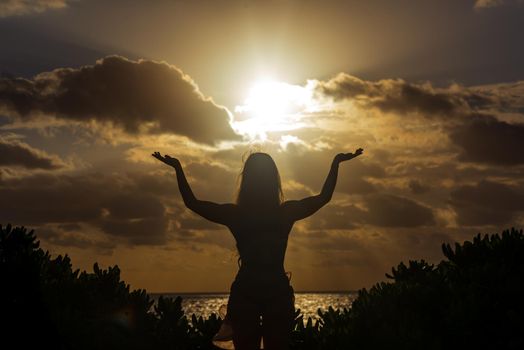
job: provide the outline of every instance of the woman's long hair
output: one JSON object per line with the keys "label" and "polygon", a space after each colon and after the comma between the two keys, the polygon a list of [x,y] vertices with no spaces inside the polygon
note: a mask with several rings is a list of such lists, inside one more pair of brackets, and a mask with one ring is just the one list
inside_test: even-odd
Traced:
{"label": "woman's long hair", "polygon": [[282,203],[283,197],[280,176],[276,164],[269,154],[260,152],[256,152],[249,155],[249,157],[245,160],[243,169],[240,175],[240,179],[236,203],[240,206],[245,207],[251,207],[266,208],[277,207]]}

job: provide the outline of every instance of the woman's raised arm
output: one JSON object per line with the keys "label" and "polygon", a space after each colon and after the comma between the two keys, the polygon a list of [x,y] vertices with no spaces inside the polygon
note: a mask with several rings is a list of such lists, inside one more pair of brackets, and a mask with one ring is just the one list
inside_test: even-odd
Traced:
{"label": "woman's raised arm", "polygon": [[286,217],[294,221],[300,220],[312,215],[331,200],[336,184],[338,175],[339,163],[352,159],[362,154],[363,149],[359,148],[353,153],[340,153],[335,156],[333,160],[328,174],[321,191],[318,195],[307,197],[301,200],[294,200],[286,201],[283,205],[283,207]]}
{"label": "woman's raised arm", "polygon": [[180,162],[177,158],[170,157],[169,155],[162,156],[159,152],[155,152],[151,155],[168,165],[172,166],[176,172],[178,187],[185,205],[189,209],[207,219],[213,222],[225,225],[231,223],[235,206],[234,204],[220,204],[208,201],[205,201],[197,199],[192,190],[187,180]]}

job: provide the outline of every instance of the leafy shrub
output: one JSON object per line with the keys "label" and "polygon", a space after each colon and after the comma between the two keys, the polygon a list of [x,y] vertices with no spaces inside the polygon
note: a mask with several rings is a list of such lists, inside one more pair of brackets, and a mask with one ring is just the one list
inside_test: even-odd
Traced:
{"label": "leafy shrub", "polygon": [[350,309],[319,311],[320,320],[314,324],[310,318],[304,327],[299,316],[293,336],[293,349],[471,349],[520,349],[524,348],[524,267],[524,236],[522,230],[505,230],[501,235],[477,235],[472,241],[454,245],[442,244],[442,251],[447,259],[435,266],[424,261],[409,261],[407,265],[401,262],[387,277],[393,281],[376,283],[372,288],[360,290]]}
{"label": "leafy shrub", "polygon": [[[453,245],[443,244],[442,249],[446,258],[437,265],[429,264],[423,260],[401,263],[386,276],[392,281],[378,283],[368,290],[362,288],[350,309],[318,311],[319,321],[305,320],[298,309],[295,315],[295,325],[292,337],[292,349],[430,349],[469,348],[519,349],[524,348],[524,243],[524,233],[511,228],[500,235],[478,235],[471,241]],[[49,346],[58,349],[212,349],[211,338],[220,327],[221,319],[214,314],[206,319],[192,315],[190,321],[182,311],[182,298],[160,298],[152,310],[153,301],[144,289],[133,290],[121,280],[118,266],[101,269],[95,262],[92,273],[73,271],[70,259],[67,255],[54,258],[40,248],[33,231],[9,226],[0,228],[0,304],[3,341],[14,341],[18,348]]]}
{"label": "leafy shrub", "polygon": [[362,289],[346,316],[348,331],[346,347],[350,346],[355,349],[376,349],[380,348],[417,349],[473,348],[514,349],[524,349],[524,299],[524,236],[522,230],[505,230],[501,235],[477,235],[472,242],[466,241],[461,245],[457,243],[454,250],[450,244],[442,244],[442,250],[447,259],[435,266],[423,261],[409,261],[408,265],[401,263],[387,276],[393,283],[378,283],[369,290]]}
{"label": "leafy shrub", "polygon": [[95,262],[92,273],[73,271],[71,261],[67,255],[54,258],[40,248],[33,231],[28,232],[24,227],[10,227],[0,227],[0,279],[2,283],[0,298],[0,309],[7,328],[1,333],[9,335],[19,348],[26,348],[49,345],[56,349],[212,349],[210,339],[220,326],[221,320],[214,315],[206,320],[198,319],[191,325],[182,311],[181,298],[160,298],[157,305],[151,310],[154,302],[144,289],[132,290],[120,278],[120,269],[116,266],[103,270]]}

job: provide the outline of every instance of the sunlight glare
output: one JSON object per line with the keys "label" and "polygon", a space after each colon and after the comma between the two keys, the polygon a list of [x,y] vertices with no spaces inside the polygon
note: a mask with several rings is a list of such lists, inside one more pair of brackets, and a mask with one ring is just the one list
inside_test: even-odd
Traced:
{"label": "sunlight glare", "polygon": [[304,126],[303,117],[304,113],[312,109],[314,102],[312,96],[312,91],[310,88],[267,79],[257,81],[250,89],[248,95],[243,104],[235,107],[235,118],[234,127],[240,132],[254,138],[267,139],[267,132],[293,130]]}

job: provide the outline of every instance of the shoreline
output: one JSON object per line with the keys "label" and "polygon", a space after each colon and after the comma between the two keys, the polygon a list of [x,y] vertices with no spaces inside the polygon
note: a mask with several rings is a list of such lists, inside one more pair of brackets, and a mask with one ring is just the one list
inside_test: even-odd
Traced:
{"label": "shoreline", "polygon": [[[219,291],[215,292],[147,292],[148,294],[153,295],[178,295],[182,296],[187,295],[220,295],[229,294],[229,291]],[[295,294],[357,294],[359,290],[349,290],[347,291],[294,291]]]}

